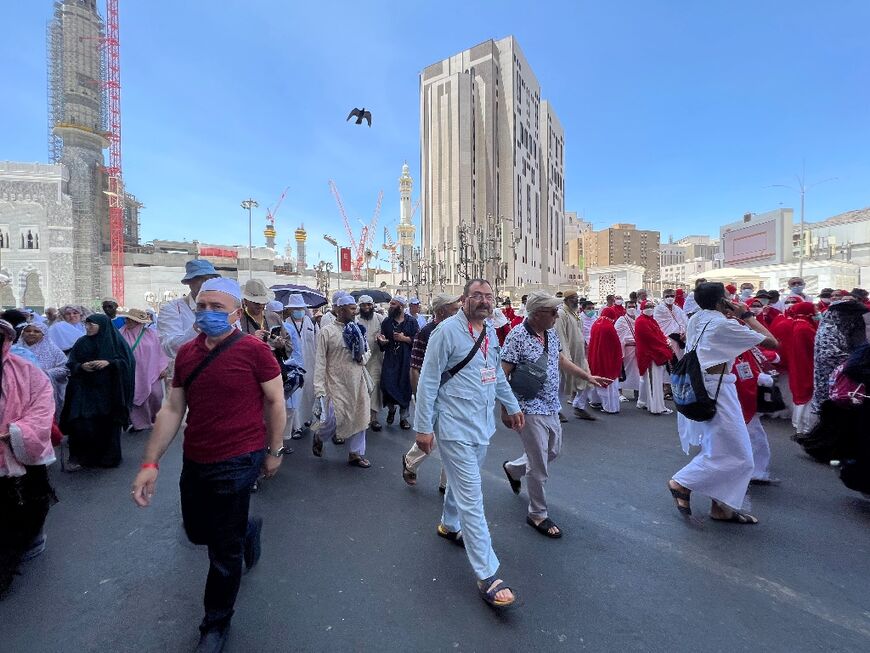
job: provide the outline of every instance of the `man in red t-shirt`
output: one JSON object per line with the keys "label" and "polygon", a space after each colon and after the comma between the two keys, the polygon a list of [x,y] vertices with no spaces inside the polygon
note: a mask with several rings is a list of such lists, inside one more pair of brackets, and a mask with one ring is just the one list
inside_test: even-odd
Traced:
{"label": "man in red t-shirt", "polygon": [[187,412],[180,486],[183,523],[191,543],[208,545],[210,565],[204,596],[205,616],[200,626],[201,638],[197,651],[220,651],[225,643],[244,564],[249,570],[259,561],[262,518],[249,518],[250,491],[258,475],[274,476],[286,451],[282,446],[286,417],[282,380],[278,363],[267,345],[253,336],[242,334],[232,327],[241,315],[241,293],[237,282],[218,277],[205,282],[196,297],[196,327],[201,333],[178,350],[170,397],[157,416],[132,493],[134,502],[141,507],[149,506],[155,487],[159,460],[174,439]]}

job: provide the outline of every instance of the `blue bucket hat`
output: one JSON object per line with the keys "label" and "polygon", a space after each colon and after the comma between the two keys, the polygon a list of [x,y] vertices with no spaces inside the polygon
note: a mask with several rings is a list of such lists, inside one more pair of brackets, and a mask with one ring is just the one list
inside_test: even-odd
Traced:
{"label": "blue bucket hat", "polygon": [[197,277],[210,276],[220,276],[219,274],[215,269],[211,262],[201,259],[196,259],[186,262],[185,267],[186,273],[180,283],[186,283]]}

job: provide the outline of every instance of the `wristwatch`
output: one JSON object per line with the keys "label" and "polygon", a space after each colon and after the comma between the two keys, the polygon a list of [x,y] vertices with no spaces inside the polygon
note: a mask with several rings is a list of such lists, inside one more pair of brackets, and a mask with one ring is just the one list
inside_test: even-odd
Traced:
{"label": "wristwatch", "polygon": [[293,453],[293,449],[283,446],[281,446],[278,450],[273,452],[271,448],[267,446],[266,450],[267,454],[280,458],[281,456],[288,455]]}
{"label": "wristwatch", "polygon": [[755,314],[751,311],[747,311],[740,315],[740,319],[744,321],[752,317],[755,317]]}

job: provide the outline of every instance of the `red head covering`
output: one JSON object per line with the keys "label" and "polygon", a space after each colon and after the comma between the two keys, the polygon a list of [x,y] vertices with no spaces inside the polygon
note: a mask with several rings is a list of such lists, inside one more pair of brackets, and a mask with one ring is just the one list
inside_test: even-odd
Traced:
{"label": "red head covering", "polygon": [[684,308],[685,298],[685,293],[683,289],[680,288],[675,290],[675,302],[680,308]]}
{"label": "red head covering", "polygon": [[729,284],[725,286],[725,291],[731,295],[732,295],[736,294],[737,290],[736,286],[733,284]]}
{"label": "red head covering", "polygon": [[639,310],[642,312],[643,310],[648,309],[646,308],[653,309],[654,307],[654,303],[652,300],[646,299],[640,302]]}
{"label": "red head covering", "polygon": [[[673,351],[669,345],[665,335],[653,317],[641,314],[635,321],[635,331],[636,355],[640,374],[644,374],[652,363],[663,365],[670,360],[673,355]],[[641,308],[653,308],[653,303],[647,300],[641,303]]]}
{"label": "red head covering", "polygon": [[590,342],[588,348],[588,361],[591,374],[617,380],[621,372],[623,355],[620,341],[613,323],[619,316],[617,311],[612,307],[607,307],[601,311],[600,318],[593,323],[590,334]]}
{"label": "red head covering", "polygon": [[[814,345],[817,325],[812,316],[816,313],[815,305],[809,302],[799,302],[791,307],[789,314],[794,318],[791,322],[792,328],[788,336],[788,353],[787,358],[789,377],[789,387],[793,396],[793,400],[796,405],[804,405],[812,399],[814,390]],[[783,343],[780,342],[779,351],[783,351]]]}

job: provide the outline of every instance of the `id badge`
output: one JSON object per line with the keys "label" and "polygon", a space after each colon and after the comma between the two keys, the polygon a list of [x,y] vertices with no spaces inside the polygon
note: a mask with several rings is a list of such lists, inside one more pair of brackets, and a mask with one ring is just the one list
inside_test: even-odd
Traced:
{"label": "id badge", "polygon": [[491,367],[482,367],[481,370],[481,381],[483,385],[491,384],[496,382],[496,372],[495,368]]}
{"label": "id badge", "polygon": [[748,362],[741,362],[736,365],[737,374],[740,380],[748,380],[753,378],[752,368]]}

